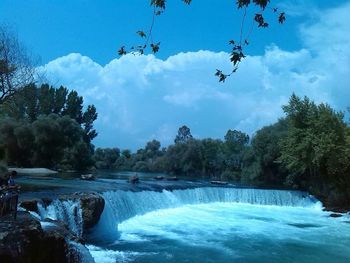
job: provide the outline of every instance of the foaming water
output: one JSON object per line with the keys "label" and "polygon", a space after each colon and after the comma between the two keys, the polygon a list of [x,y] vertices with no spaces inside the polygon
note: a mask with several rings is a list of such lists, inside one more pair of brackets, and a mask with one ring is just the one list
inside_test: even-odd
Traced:
{"label": "foaming water", "polygon": [[105,208],[98,224],[95,229],[95,234],[106,240],[114,240],[119,238],[118,224],[136,215],[142,215],[149,212],[162,209],[174,208],[189,204],[201,204],[217,202],[243,203],[252,204],[281,206],[296,207],[311,207],[321,209],[321,203],[312,197],[305,193],[297,191],[271,190],[236,188],[206,187],[192,189],[156,192],[152,191],[133,192],[127,191],[112,191],[103,193],[103,197],[105,201]]}
{"label": "foaming water", "polygon": [[107,247],[89,247],[96,263],[105,262],[302,262],[328,262],[350,262],[350,224],[346,223],[349,218],[330,218],[328,213],[311,206],[286,206],[251,204],[232,202],[213,202],[200,204],[191,204],[169,209],[161,209],[133,217],[120,223],[118,227],[120,232],[120,237]]}
{"label": "foaming water", "polygon": [[79,200],[67,200],[63,201],[56,199],[49,206],[45,207],[42,204],[38,203],[38,209],[41,220],[47,218],[55,220],[59,220],[67,224],[69,229],[76,235],[81,238],[83,232],[82,227],[83,223],[82,216],[82,212]]}
{"label": "foaming water", "polygon": [[268,190],[212,187],[182,190],[155,192],[150,191],[136,192],[117,191],[113,192],[105,192],[103,196],[106,202],[104,211],[98,224],[94,230],[90,241],[96,245],[88,247],[96,263],[123,262],[284,262],[317,262],[321,263],[336,262],[350,262],[350,226],[348,217],[338,218],[330,218],[328,212],[322,211],[322,204],[311,196],[305,193],[296,191]]}

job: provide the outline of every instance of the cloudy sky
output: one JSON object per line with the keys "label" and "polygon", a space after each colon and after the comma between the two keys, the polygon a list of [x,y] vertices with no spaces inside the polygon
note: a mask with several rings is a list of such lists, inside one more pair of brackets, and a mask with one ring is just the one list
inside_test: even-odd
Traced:
{"label": "cloudy sky", "polygon": [[76,90],[84,97],[85,104],[94,104],[97,108],[99,116],[95,126],[99,133],[94,142],[97,146],[137,149],[153,138],[160,140],[163,146],[172,143],[178,128],[184,124],[190,127],[194,137],[201,138],[210,137],[222,139],[228,129],[239,129],[251,135],[263,126],[274,122],[283,115],[281,107],[293,92],[301,96],[307,95],[318,102],[327,102],[340,111],[350,105],[350,33],[350,1],[303,1],[293,0],[279,1],[279,8],[287,13],[286,25],[281,26],[271,20],[271,28],[264,30],[254,29],[248,51],[249,55],[241,65],[237,73],[222,84],[214,76],[215,68],[230,70],[227,41],[238,37],[242,14],[236,11],[231,0],[212,1],[208,0],[193,0],[192,6],[186,6],[179,1],[170,1],[165,13],[156,21],[154,35],[161,43],[161,51],[156,55],[135,56],[129,55],[119,58],[116,52],[121,45],[131,45],[139,42],[135,32],[140,29],[147,29],[150,23],[152,11],[147,0],[110,1],[64,0],[57,1],[35,0],[1,0],[0,5],[0,22],[13,26],[22,41],[33,54],[41,58],[38,68],[53,85],[63,85]]}

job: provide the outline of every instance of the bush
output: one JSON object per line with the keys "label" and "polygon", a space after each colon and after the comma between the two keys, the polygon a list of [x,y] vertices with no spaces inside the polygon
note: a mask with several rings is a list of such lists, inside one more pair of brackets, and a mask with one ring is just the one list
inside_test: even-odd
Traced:
{"label": "bush", "polygon": [[4,177],[8,171],[7,165],[5,161],[4,160],[0,160],[0,177]]}

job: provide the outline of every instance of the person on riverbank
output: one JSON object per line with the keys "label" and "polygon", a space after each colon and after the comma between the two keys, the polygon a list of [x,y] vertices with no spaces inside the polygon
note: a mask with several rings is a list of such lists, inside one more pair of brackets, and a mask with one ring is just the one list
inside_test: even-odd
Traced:
{"label": "person on riverbank", "polygon": [[17,172],[16,171],[12,171],[9,176],[9,178],[7,182],[7,189],[12,190],[19,190],[20,188],[20,186],[16,184],[14,178],[17,174]]}
{"label": "person on riverbank", "polygon": [[16,171],[12,171],[9,175],[8,173],[7,180],[3,179],[0,186],[0,217],[5,215],[11,212],[14,212],[14,217],[16,218],[17,211],[18,197],[20,186],[16,184],[14,178],[17,174],[17,172]]}

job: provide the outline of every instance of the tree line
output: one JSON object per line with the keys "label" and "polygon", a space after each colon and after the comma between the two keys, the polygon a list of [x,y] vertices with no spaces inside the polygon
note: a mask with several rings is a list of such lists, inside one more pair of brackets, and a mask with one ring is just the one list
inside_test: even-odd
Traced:
{"label": "tree line", "polygon": [[1,159],[5,159],[9,165],[13,165],[21,167],[43,167],[68,170],[72,169],[79,170],[83,170],[94,165],[92,157],[94,148],[90,141],[97,136],[97,132],[93,127],[93,123],[97,118],[97,113],[94,105],[88,105],[85,111],[83,111],[83,98],[75,91],[69,91],[64,87],[55,88],[46,84],[38,86],[32,83],[19,90],[2,104],[0,108],[0,154]]}
{"label": "tree line", "polygon": [[232,180],[246,184],[262,186],[279,187],[285,187],[308,191],[318,197],[329,206],[349,207],[350,193],[350,127],[344,120],[344,113],[336,111],[326,104],[322,103],[318,105],[306,97],[301,98],[293,94],[287,105],[283,106],[285,116],[276,122],[257,131],[252,138],[240,131],[234,130],[228,130],[223,140],[210,138],[202,139],[194,139],[188,126],[180,127],[173,144],[165,148],[161,148],[160,142],[156,140],[149,141],[145,146],[134,153],[116,148],[97,148],[94,155],[95,166],[100,169],[112,169],[145,172],[161,172],[176,175],[226,180]]}

